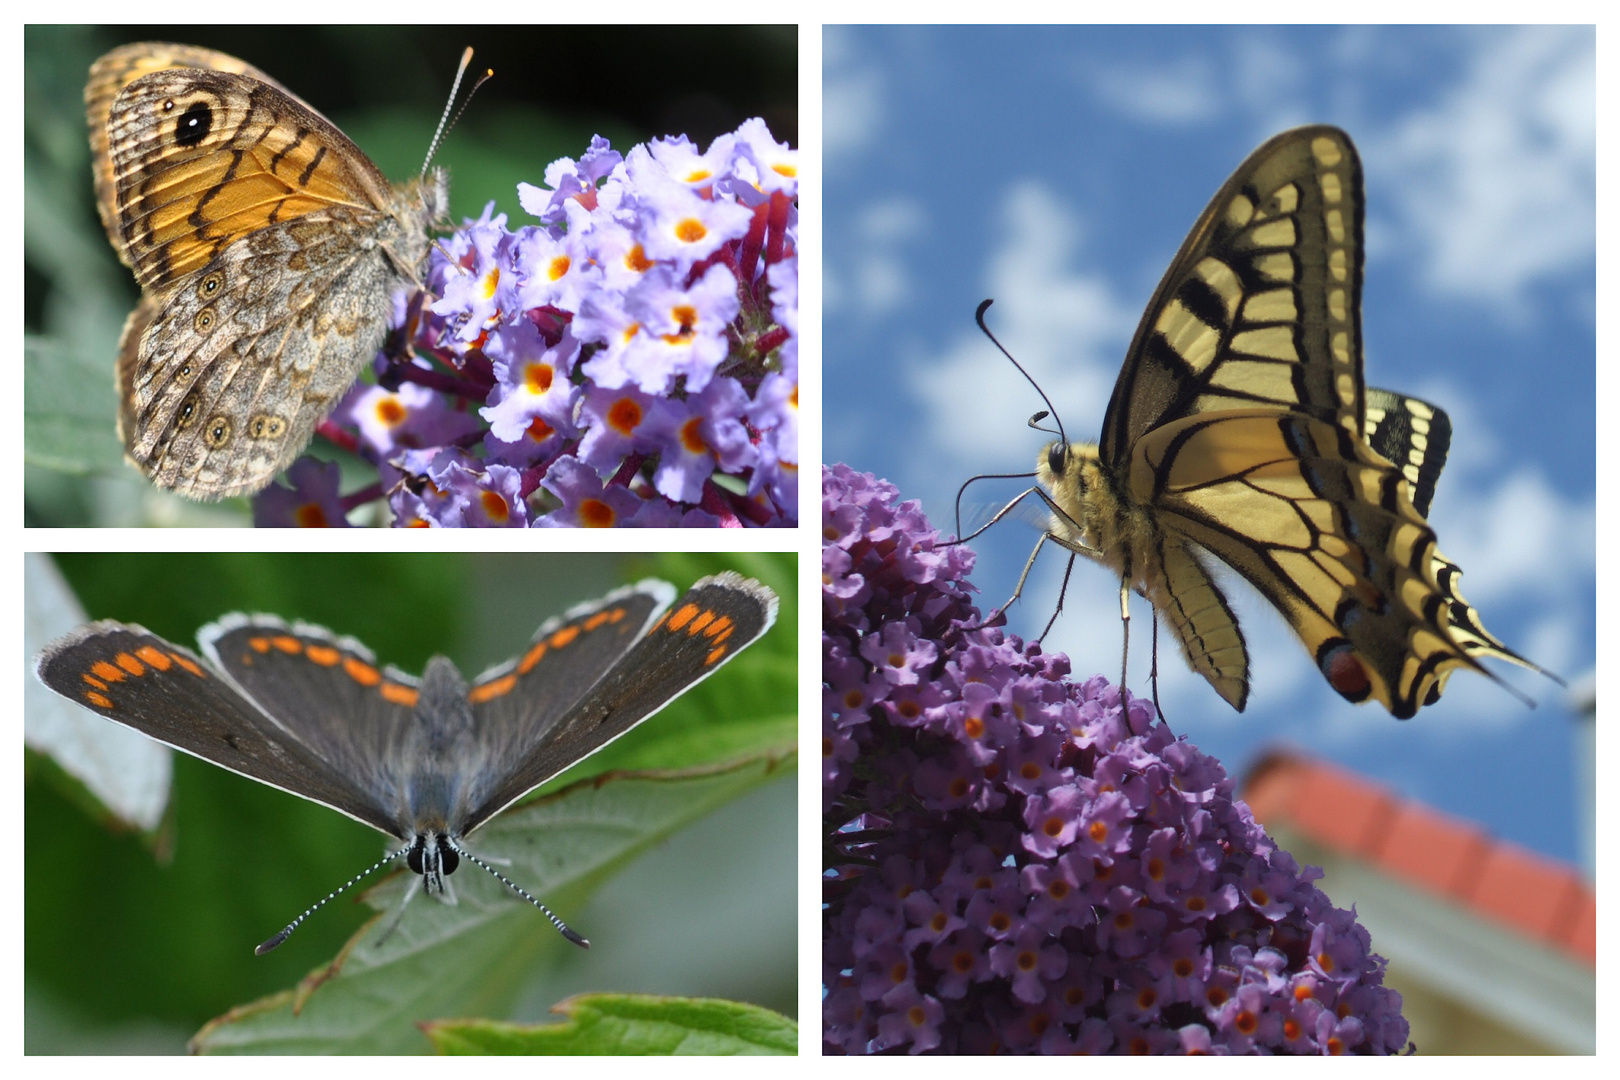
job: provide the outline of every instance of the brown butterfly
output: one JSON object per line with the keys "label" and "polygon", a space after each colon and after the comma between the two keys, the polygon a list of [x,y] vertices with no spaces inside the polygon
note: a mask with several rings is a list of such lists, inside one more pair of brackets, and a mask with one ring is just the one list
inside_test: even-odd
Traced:
{"label": "brown butterfly", "polygon": [[118,356],[119,429],[129,460],[159,486],[204,501],[258,492],[294,460],[385,338],[393,293],[417,282],[430,246],[429,230],[445,215],[448,179],[438,168],[394,186],[334,124],[262,71],[220,52],[186,45],[140,42],[115,49],[94,62],[85,92],[98,210],[115,252],[135,273],[143,292],[122,333]]}

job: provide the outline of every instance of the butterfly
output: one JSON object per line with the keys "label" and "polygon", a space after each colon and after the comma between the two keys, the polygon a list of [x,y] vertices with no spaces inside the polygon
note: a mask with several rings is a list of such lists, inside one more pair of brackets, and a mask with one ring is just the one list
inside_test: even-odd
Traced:
{"label": "butterfly", "polygon": [[[485,870],[546,914],[570,942],[589,945],[541,903],[466,848],[465,838],[522,796],[634,728],[724,665],[774,625],[777,595],[760,583],[727,570],[696,582],[677,602],[674,587],[652,578],[575,607],[542,625],[521,655],[466,682],[449,658],[432,657],[420,679],[378,662],[365,645],[322,628],[265,615],[229,614],[199,631],[200,656],[135,624],[94,622],[48,645],[36,660],[37,677],[55,692],[105,717],[224,768],[337,810],[399,840],[402,845],[370,870],[404,857],[423,890],[454,904],[449,878],[464,858]],[[262,955],[282,943],[310,913],[340,893],[339,888],[257,949]]]}
{"label": "butterfly", "polygon": [[116,374],[120,403],[118,425],[127,458],[158,486],[200,501],[256,493],[294,460],[385,339],[394,292],[417,282],[430,246],[430,230],[444,217],[448,203],[448,176],[440,169],[395,186],[335,125],[263,71],[220,52],[186,45],[142,42],[114,49],[93,63],[85,91],[97,208],[114,251],[134,272],[143,292],[120,337]]}
{"label": "butterfly", "polygon": [[1283,132],[1262,145],[1234,172],[1200,216],[1157,288],[1135,333],[1106,411],[1099,444],[1053,441],[1039,455],[1035,477],[1052,519],[1034,554],[1049,540],[1110,567],[1120,577],[1122,614],[1128,588],[1145,595],[1178,641],[1189,664],[1235,709],[1243,711],[1250,692],[1249,656],[1242,629],[1201,553],[1212,554],[1255,586],[1289,623],[1332,688],[1351,702],[1377,701],[1403,720],[1438,700],[1452,671],[1471,668],[1499,681],[1479,660],[1493,656],[1554,677],[1492,636],[1458,590],[1459,568],[1440,553],[1426,515],[1449,442],[1450,418],[1420,399],[1364,386],[1360,307],[1363,264],[1363,179],[1358,153],[1344,131],[1320,124]]}

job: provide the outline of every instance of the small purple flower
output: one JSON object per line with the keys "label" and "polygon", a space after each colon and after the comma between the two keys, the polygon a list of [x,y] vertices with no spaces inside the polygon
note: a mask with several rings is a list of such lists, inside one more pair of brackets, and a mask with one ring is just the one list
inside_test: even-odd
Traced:
{"label": "small purple flower", "polygon": [[1068,957],[1057,941],[1036,925],[1026,924],[1014,939],[994,945],[990,951],[991,970],[997,975],[1010,980],[1013,997],[1027,1004],[1042,1002],[1047,997],[1044,981],[1061,977],[1067,969]]}
{"label": "small purple flower", "polygon": [[[798,414],[797,151],[774,141],[762,121],[753,120],[702,148],[677,135],[619,153],[598,136],[579,160],[559,159],[544,170],[546,187],[519,184],[519,203],[538,223],[511,228],[493,206],[433,247],[423,279],[424,291],[395,299],[395,331],[375,362],[377,382],[358,385],[322,429],[334,442],[363,456],[378,469],[378,482],[341,500],[349,507],[386,497],[397,527],[790,527],[797,523]],[[267,491],[261,521],[287,519],[286,496]],[[575,468],[593,471],[596,489]]]}
{"label": "small purple flower", "polygon": [[256,527],[296,527],[305,528],[350,527],[339,493],[340,471],[336,463],[305,457],[298,460],[287,470],[286,479],[292,482],[292,487],[285,487],[278,481],[266,488],[255,500],[254,521]]}
{"label": "small purple flower", "polygon": [[565,459],[554,464],[542,483],[561,503],[560,508],[540,520],[538,524],[550,527],[615,527],[639,513],[643,502],[626,487],[612,484],[604,485],[596,472],[578,461]]}
{"label": "small purple flower", "polygon": [[901,503],[893,486],[840,466],[823,469],[824,835],[824,1027],[827,1052],[1218,1054],[1388,1054],[1403,1049],[1409,1031],[1364,929],[1315,887],[1321,872],[1299,866],[1256,825],[1219,764],[1171,734],[1144,699],[1126,699],[1102,678],[1070,681],[1067,662],[980,624],[967,579],[972,552],[942,545],[914,503]]}
{"label": "small purple flower", "polygon": [[917,1054],[935,1049],[940,1043],[940,1024],[944,1017],[944,1010],[938,1000],[929,995],[923,995],[913,987],[908,987],[904,993],[885,1001],[886,1011],[879,1015],[877,1042],[886,1050],[910,1043],[910,1053]]}

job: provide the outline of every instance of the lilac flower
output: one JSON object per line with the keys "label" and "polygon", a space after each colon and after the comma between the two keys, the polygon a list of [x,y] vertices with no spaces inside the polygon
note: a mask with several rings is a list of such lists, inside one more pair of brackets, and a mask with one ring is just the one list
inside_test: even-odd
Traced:
{"label": "lilac flower", "polygon": [[[431,250],[422,293],[395,300],[395,331],[374,364],[375,383],[359,383],[320,431],[377,467],[377,482],[340,499],[334,481],[327,501],[342,510],[386,498],[396,527],[747,527],[796,525],[798,485],[797,151],[772,139],[762,120],[751,120],[702,149],[677,135],[619,153],[598,136],[579,160],[563,158],[545,168],[545,187],[519,184],[519,205],[539,222],[514,229],[492,207]],[[294,523],[286,488],[270,488],[256,517],[266,523]]]}
{"label": "lilac flower", "polygon": [[825,1051],[832,1053],[1388,1054],[1404,1048],[1409,1030],[1365,930],[1315,887],[1321,871],[1300,868],[1254,821],[1220,765],[1168,731],[1144,699],[1126,699],[1103,678],[1070,681],[1067,661],[979,623],[966,577],[973,556],[965,547],[944,547],[914,503],[899,503],[894,487],[839,465],[823,470],[823,798],[825,835],[823,961]]}

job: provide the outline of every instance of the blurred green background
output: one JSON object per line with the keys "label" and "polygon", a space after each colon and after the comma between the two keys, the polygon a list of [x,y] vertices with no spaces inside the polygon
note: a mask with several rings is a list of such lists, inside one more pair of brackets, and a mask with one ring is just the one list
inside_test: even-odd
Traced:
{"label": "blurred green background", "polygon": [[27,525],[247,524],[245,500],[205,507],[156,492],[122,461],[113,426],[116,407],[112,373],[119,330],[139,295],[132,276],[111,252],[93,205],[82,92],[90,63],[109,48],[140,40],[167,40],[219,49],[262,68],[333,121],[394,181],[419,172],[464,45],[476,49],[471,73],[496,70],[435,157],[451,174],[452,217],[477,216],[492,198],[513,227],[533,222],[517,205],[516,183],[542,184],[545,166],[560,156],[579,157],[597,133],[621,150],[661,135],[685,134],[701,146],[753,116],[763,116],[776,139],[797,146],[797,27],[785,26],[95,27],[25,26],[25,416],[49,419],[59,435],[47,441],[25,427]]}
{"label": "blurred green background", "polygon": [[[289,986],[330,958],[373,911],[344,897],[317,913],[280,950],[256,958],[252,946],[383,854],[388,839],[349,818],[177,753],[170,827],[156,846],[172,840],[173,860],[154,857],[154,839],[111,830],[85,812],[82,792],[51,763],[29,751],[25,792],[25,1053],[177,1053],[203,1023],[230,1008]],[[55,557],[91,617],[138,622],[174,641],[193,646],[197,628],[231,610],[262,611],[315,622],[364,641],[381,660],[417,674],[434,651],[450,656],[468,677],[517,653],[544,618],[643,576],[661,577],[683,589],[703,575],[730,568],[766,582],[783,601],[775,628],[719,674],[590,761],[589,775],[607,769],[655,724],[702,724],[706,714],[748,699],[748,689],[773,681],[791,687],[796,666],[796,555],[202,554],[75,554]],[[796,1013],[796,786],[790,771],[633,862],[568,918],[589,931],[592,950],[555,949],[510,1018],[543,1022],[551,1005],[573,992],[616,991],[723,997]],[[553,932],[536,912],[535,933]],[[785,700],[780,711],[790,717],[797,701]]]}

